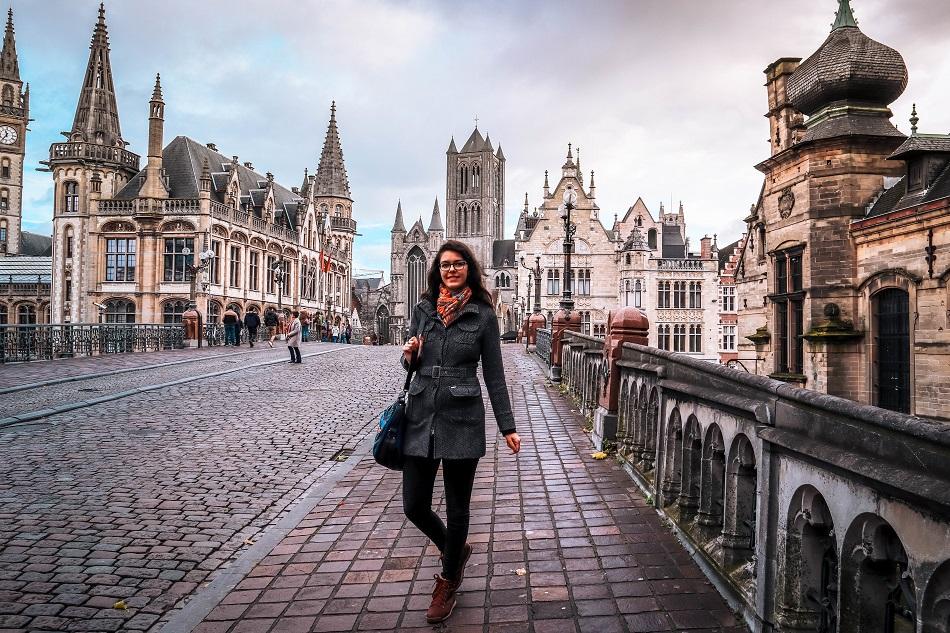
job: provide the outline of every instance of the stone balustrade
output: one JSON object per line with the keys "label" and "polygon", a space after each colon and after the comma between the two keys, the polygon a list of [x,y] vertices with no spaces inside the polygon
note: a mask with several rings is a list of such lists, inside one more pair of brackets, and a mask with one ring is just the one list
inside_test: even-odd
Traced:
{"label": "stone balustrade", "polygon": [[627,342],[613,359],[603,354],[604,340],[568,331],[562,335],[562,388],[593,421],[606,376],[619,371],[616,432],[605,441],[650,502],[668,520],[699,565],[754,631],[823,631],[841,633],[897,631],[950,632],[950,426],[848,401],[679,354]]}
{"label": "stone balustrade", "polygon": [[140,156],[122,148],[108,146],[95,143],[80,142],[52,143],[50,150],[50,165],[55,165],[56,161],[62,159],[81,159],[111,163],[123,166],[138,172]]}

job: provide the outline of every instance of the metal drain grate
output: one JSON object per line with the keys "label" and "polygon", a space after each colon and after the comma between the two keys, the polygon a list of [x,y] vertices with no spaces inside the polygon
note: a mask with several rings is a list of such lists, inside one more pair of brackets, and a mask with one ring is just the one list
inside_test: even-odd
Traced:
{"label": "metal drain grate", "polygon": [[346,461],[353,452],[353,448],[342,448],[332,455],[330,459],[333,461],[342,462]]}

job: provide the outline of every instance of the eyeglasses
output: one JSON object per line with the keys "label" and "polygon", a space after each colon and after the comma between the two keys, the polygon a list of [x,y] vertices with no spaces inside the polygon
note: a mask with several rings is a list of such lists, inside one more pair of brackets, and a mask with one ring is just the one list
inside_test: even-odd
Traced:
{"label": "eyeglasses", "polygon": [[456,270],[456,271],[465,269],[469,263],[463,260],[452,262],[440,262],[440,269],[443,271]]}

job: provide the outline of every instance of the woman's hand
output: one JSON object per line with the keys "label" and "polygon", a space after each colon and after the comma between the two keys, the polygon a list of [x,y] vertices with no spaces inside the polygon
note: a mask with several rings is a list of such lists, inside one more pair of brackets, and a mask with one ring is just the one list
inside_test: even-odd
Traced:
{"label": "woman's hand", "polygon": [[520,450],[521,444],[520,438],[517,432],[509,434],[505,436],[506,444],[511,450],[513,454],[517,454]]}
{"label": "woman's hand", "polygon": [[423,343],[422,337],[414,337],[410,338],[403,347],[404,358],[407,364],[411,364],[413,353],[420,352],[421,355],[421,347]]}

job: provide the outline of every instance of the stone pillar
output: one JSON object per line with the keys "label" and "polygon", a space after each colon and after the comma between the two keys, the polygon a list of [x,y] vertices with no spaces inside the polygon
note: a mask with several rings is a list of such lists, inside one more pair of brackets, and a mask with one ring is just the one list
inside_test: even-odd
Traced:
{"label": "stone pillar", "polygon": [[561,364],[562,354],[561,345],[564,332],[568,330],[572,331],[579,332],[581,328],[581,317],[579,312],[571,310],[561,309],[554,315],[552,330],[552,362],[550,372],[550,377],[553,382],[561,382]]}
{"label": "stone pillar", "polygon": [[185,345],[189,347],[196,347],[199,343],[199,312],[193,307],[191,307],[182,314],[182,321],[185,331]]}
{"label": "stone pillar", "polygon": [[530,316],[527,322],[527,337],[528,345],[536,345],[537,330],[546,326],[546,319],[541,313],[537,313]]}
{"label": "stone pillar", "polygon": [[633,307],[624,307],[611,312],[608,318],[608,329],[603,350],[603,383],[594,417],[592,440],[598,450],[603,450],[604,440],[616,440],[620,385],[620,372],[617,363],[621,358],[623,344],[628,342],[648,346],[649,321],[643,312]]}

